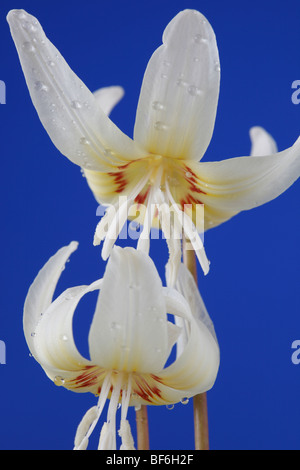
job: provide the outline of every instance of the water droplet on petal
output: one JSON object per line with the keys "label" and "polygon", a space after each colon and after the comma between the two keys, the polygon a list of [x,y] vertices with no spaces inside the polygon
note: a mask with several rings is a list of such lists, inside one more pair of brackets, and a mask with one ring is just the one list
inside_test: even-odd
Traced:
{"label": "water droplet on petal", "polygon": [[154,125],[155,130],[161,131],[165,131],[169,128],[168,127],[165,123],[161,121],[157,121]]}
{"label": "water droplet on petal", "polygon": [[65,381],[63,377],[59,376],[55,376],[54,379],[54,383],[56,386],[60,386],[64,385]]}
{"label": "water droplet on petal", "polygon": [[174,404],[168,404],[167,406],[166,404],[166,408],[169,410],[170,410],[174,409]]}
{"label": "water droplet on petal", "polygon": [[26,52],[30,52],[32,53],[36,51],[35,47],[30,43],[32,42],[24,42],[22,46],[23,48]]}
{"label": "water droplet on petal", "polygon": [[50,61],[49,59],[48,64],[50,67],[54,67],[55,66],[55,62],[51,60]]}
{"label": "water droplet on petal", "polygon": [[80,144],[85,145],[90,145],[90,141],[84,137],[80,139]]}
{"label": "water droplet on petal", "polygon": [[202,35],[200,34],[196,34],[194,37],[194,42],[196,43],[200,43],[202,38]]}
{"label": "water droplet on petal", "polygon": [[68,336],[64,334],[60,336],[61,341],[65,341],[64,342],[68,341]]}
{"label": "water droplet on petal", "polygon": [[71,293],[67,293],[65,296],[65,300],[72,300],[74,297],[75,296]]}
{"label": "water droplet on petal", "polygon": [[27,21],[22,24],[23,29],[24,29],[29,32],[36,32],[37,28],[31,23]]}
{"label": "water droplet on petal", "polygon": [[110,325],[110,329],[113,330],[119,330],[121,329],[121,325],[120,324],[116,322],[112,322]]}
{"label": "water droplet on petal", "polygon": [[164,79],[168,79],[168,75],[166,74],[161,74],[161,78]]}
{"label": "water droplet on petal", "polygon": [[152,104],[152,108],[155,110],[160,111],[165,109],[165,107],[162,103],[158,101],[154,101]]}
{"label": "water droplet on petal", "polygon": [[15,11],[14,14],[16,16],[20,19],[25,19],[26,17],[25,13],[22,11]]}
{"label": "water droplet on petal", "polygon": [[82,106],[80,102],[76,100],[72,101],[71,104],[72,108],[77,109],[83,108],[82,107]]}
{"label": "water droplet on petal", "polygon": [[49,89],[47,85],[45,85],[42,81],[38,81],[36,82],[35,82],[34,86],[37,91],[47,92]]}
{"label": "water droplet on petal", "polygon": [[201,95],[202,92],[201,89],[193,85],[193,86],[188,87],[188,93],[192,96],[197,96]]}
{"label": "water droplet on petal", "polygon": [[191,172],[187,171],[185,174],[186,178],[189,178],[187,179],[192,178],[192,176],[193,176]]}
{"label": "water droplet on petal", "polygon": [[186,83],[186,81],[182,79],[178,79],[176,83],[178,86],[185,88],[189,85],[187,81]]}
{"label": "water droplet on petal", "polygon": [[36,333],[34,332],[32,332],[31,335],[31,337],[36,337]]}
{"label": "water droplet on petal", "polygon": [[181,399],[181,403],[184,405],[188,404],[189,402],[189,398],[187,397],[185,397]]}

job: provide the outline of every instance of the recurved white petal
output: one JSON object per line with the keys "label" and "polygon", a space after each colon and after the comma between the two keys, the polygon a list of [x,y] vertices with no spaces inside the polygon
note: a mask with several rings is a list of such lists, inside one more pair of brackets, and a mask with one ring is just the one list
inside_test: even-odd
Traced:
{"label": "recurved white petal", "polygon": [[176,288],[183,296],[186,300],[196,321],[204,324],[217,342],[217,339],[213,323],[209,315],[203,300],[200,294],[199,289],[196,283],[192,274],[182,262],[181,264],[178,273]]}
{"label": "recurved white petal", "polygon": [[99,171],[105,171],[114,164],[142,157],[144,154],[135,143],[115,126],[98,104],[95,97],[71,69],[54,45],[47,39],[42,28],[37,19],[22,10],[11,10],[7,17],[33,103],[45,128],[56,147],[73,162],[84,168]]}
{"label": "recurved white petal", "polygon": [[190,164],[205,191],[201,196],[205,210],[206,228],[217,225],[229,219],[240,211],[247,210],[261,205],[276,198],[293,184],[300,177],[300,137],[293,146],[281,152],[272,155],[234,158],[217,162],[201,162],[197,164]]}
{"label": "recurved white petal", "polygon": [[41,316],[51,304],[54,292],[58,281],[69,257],[77,249],[78,243],[76,242],[71,242],[68,246],[61,248],[54,256],[53,255],[39,272],[34,281],[30,287],[25,301],[23,317],[23,324],[25,337],[32,356],[36,356],[35,346],[34,342],[36,327],[41,318]]}
{"label": "recurved white petal", "polygon": [[61,294],[50,306],[43,315],[35,330],[34,343],[38,361],[42,366],[52,381],[57,374],[56,368],[64,371],[77,371],[81,370],[86,366],[92,365],[91,361],[83,357],[79,352],[75,344],[73,334],[73,317],[77,306],[82,297],[86,294],[100,288],[102,280],[98,280],[88,286],[80,286],[68,289]]}
{"label": "recurved white petal", "polygon": [[121,371],[137,371],[141,373],[156,373],[162,369],[166,361],[169,350],[168,345],[168,333],[167,312],[162,291],[162,284],[153,262],[145,253],[128,247],[123,249],[115,246],[108,262],[104,276],[103,282],[89,335],[90,360],[106,368]]}
{"label": "recurved white petal", "polygon": [[214,33],[207,19],[197,11],[191,10],[186,10],[179,13],[168,25],[163,35],[163,45],[158,48],[151,57],[145,73],[138,106],[134,134],[134,139],[149,151],[156,154],[178,158],[200,160],[207,148],[213,132],[219,92],[220,68],[218,51]]}
{"label": "recurved white petal", "polygon": [[261,156],[270,155],[274,154],[278,152],[277,145],[275,141],[271,135],[267,131],[261,127],[256,126],[251,128],[249,133],[251,141],[251,156]]}
{"label": "recurved white petal", "polygon": [[112,86],[108,87],[104,87],[96,90],[93,94],[97,102],[105,114],[108,116],[124,95],[124,89],[119,86]]}
{"label": "recurved white petal", "polygon": [[212,387],[216,379],[219,367],[220,359],[220,354],[218,344],[206,325],[201,321],[196,321],[186,301],[180,293],[172,289],[164,288],[166,299],[167,310],[172,314],[179,316],[188,323],[188,336],[184,349],[176,361],[166,368],[160,374],[160,378],[163,382],[170,390],[174,389],[183,391],[183,396],[189,397],[199,393],[203,393]]}

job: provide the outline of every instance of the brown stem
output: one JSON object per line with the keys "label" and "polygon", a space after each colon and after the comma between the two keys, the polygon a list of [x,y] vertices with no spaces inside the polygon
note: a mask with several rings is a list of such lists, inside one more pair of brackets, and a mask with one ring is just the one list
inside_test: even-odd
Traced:
{"label": "brown stem", "polygon": [[[208,422],[207,401],[207,397],[206,393],[196,395],[193,399],[194,423],[194,428],[195,450],[209,450],[209,437]],[[183,239],[183,259],[184,263],[189,270],[193,276],[197,285],[198,285],[197,272],[197,263],[195,254],[194,250],[188,247],[189,242]]]}
{"label": "brown stem", "polygon": [[149,439],[148,418],[147,406],[143,405],[138,409],[136,411],[136,416],[137,438],[137,446],[138,450],[149,450]]}

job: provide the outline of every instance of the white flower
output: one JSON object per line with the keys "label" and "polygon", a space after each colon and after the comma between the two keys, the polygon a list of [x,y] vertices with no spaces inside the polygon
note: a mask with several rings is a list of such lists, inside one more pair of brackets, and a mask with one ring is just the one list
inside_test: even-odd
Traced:
{"label": "white flower", "polygon": [[[122,449],[128,449],[134,446],[127,417],[128,406],[173,404],[210,389],[214,384],[219,366],[219,349],[217,341],[208,319],[202,316],[201,297],[196,297],[192,303],[192,311],[186,298],[176,290],[163,286],[152,260],[146,253],[129,248],[114,247],[103,278],[87,286],[80,286],[68,289],[52,302],[53,293],[66,262],[78,245],[75,241],[60,250],[46,264],[39,273],[29,290],[24,306],[24,330],[27,343],[32,354],[42,367],[47,375],[55,384],[77,392],[90,392],[99,396],[97,405],[88,411],[78,428],[75,439],[75,449],[85,449],[88,444],[88,439],[100,416],[106,401],[110,397],[107,419],[100,436],[99,449],[116,449],[116,415],[118,406],[121,402],[121,420],[119,433],[122,439]],[[74,341],[72,322],[75,310],[80,299],[87,293],[99,289],[100,291],[88,338],[90,359],[83,357],[78,351]],[[166,367],[166,362],[173,347],[179,342],[175,361]],[[184,294],[191,299],[195,288],[187,281],[183,285],[190,286]],[[169,321],[167,314],[180,318],[179,326]],[[183,269],[181,279],[188,273]]]}
{"label": "white flower", "polygon": [[[219,93],[220,65],[215,35],[208,21],[198,11],[188,10],[180,12],[169,24],[163,34],[163,44],[153,54],[146,69],[138,105],[133,140],[122,133],[106,115],[120,97],[120,88],[102,90],[98,96],[91,93],[79,78],[75,75],[57,50],[46,37],[38,21],[22,10],[13,10],[7,16],[32,99],[40,118],[50,137],[59,150],[73,162],[83,168],[89,185],[99,203],[111,206],[96,229],[95,243],[103,242],[102,257],[107,260],[114,243],[128,216],[133,202],[141,209],[140,222],[144,225],[137,247],[148,251],[150,226],[158,226],[165,232],[169,228],[164,220],[174,211],[174,223],[167,237],[174,272],[178,269],[181,253],[179,236],[182,232],[191,242],[205,273],[210,269],[198,231],[215,227],[242,211],[261,205],[275,198],[283,192],[300,176],[300,139],[291,147],[278,153],[273,139],[260,128],[252,129],[253,150],[252,157],[233,158],[218,162],[200,162],[210,142],[213,133]],[[197,221],[195,209],[204,204],[204,220]],[[121,206],[118,199],[121,195],[126,197]]]}

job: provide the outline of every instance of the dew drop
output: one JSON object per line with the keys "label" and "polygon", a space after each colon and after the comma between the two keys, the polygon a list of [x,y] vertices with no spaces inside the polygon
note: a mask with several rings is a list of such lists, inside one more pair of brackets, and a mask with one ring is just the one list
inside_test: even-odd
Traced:
{"label": "dew drop", "polygon": [[166,74],[161,74],[161,78],[164,79],[168,79],[168,75]]}
{"label": "dew drop", "polygon": [[167,406],[166,404],[166,408],[169,410],[170,410],[174,409],[174,404],[168,404]]}
{"label": "dew drop", "polygon": [[60,386],[64,385],[65,381],[63,377],[59,376],[55,376],[54,379],[54,383],[56,386]]}
{"label": "dew drop", "polygon": [[32,332],[31,335],[31,337],[36,337],[36,333],[34,332]]}
{"label": "dew drop", "polygon": [[27,21],[22,24],[23,29],[24,29],[29,32],[36,32],[37,28],[31,23]]}
{"label": "dew drop", "polygon": [[119,330],[121,329],[121,325],[120,324],[116,322],[112,322],[110,325],[110,329],[113,330]]}
{"label": "dew drop", "polygon": [[155,110],[160,111],[165,109],[165,107],[162,103],[158,101],[154,101],[152,104],[152,108]]}
{"label": "dew drop", "polygon": [[26,14],[22,11],[18,11],[16,12],[13,13],[20,19],[24,19],[27,18]]}
{"label": "dew drop", "polygon": [[178,79],[176,83],[178,87],[179,85],[180,87],[184,88],[188,87],[189,83],[182,79]]}
{"label": "dew drop", "polygon": [[34,86],[37,91],[47,92],[49,89],[47,85],[45,85],[42,81],[38,81],[36,82],[35,82]]}
{"label": "dew drop", "polygon": [[104,149],[104,152],[103,152],[106,157],[111,157],[113,154],[112,150],[108,148]]}
{"label": "dew drop", "polygon": [[194,37],[194,42],[199,44],[201,42],[202,38],[201,34],[196,34]]}
{"label": "dew drop", "polygon": [[77,109],[83,108],[82,107],[82,106],[80,102],[76,100],[72,101],[71,104],[72,108]]}
{"label": "dew drop", "polygon": [[68,336],[64,334],[60,336],[61,341],[65,341],[64,342],[68,341]]}
{"label": "dew drop", "polygon": [[197,63],[200,62],[200,58],[198,57],[194,57],[193,61]]}
{"label": "dew drop", "polygon": [[35,47],[30,43],[32,42],[24,42],[22,46],[23,48],[26,52],[30,52],[32,53],[36,51]]}
{"label": "dew drop", "polygon": [[165,123],[161,121],[157,121],[154,125],[155,130],[161,131],[165,131],[169,128],[168,127]]}
{"label": "dew drop", "polygon": [[193,176],[191,172],[189,172],[189,171],[185,173],[186,178],[189,178],[187,179],[192,178],[192,176]]}
{"label": "dew drop", "polygon": [[90,145],[90,141],[84,137],[80,139],[80,144],[83,145]]}
{"label": "dew drop", "polygon": [[193,85],[193,86],[188,87],[188,93],[192,96],[198,96],[202,94],[201,89]]}
{"label": "dew drop", "polygon": [[55,66],[55,62],[51,60],[50,61],[49,59],[48,64],[50,67],[54,67]]}
{"label": "dew drop", "polygon": [[188,404],[189,402],[189,398],[187,397],[185,397],[181,399],[181,403],[184,405]]}
{"label": "dew drop", "polygon": [[75,296],[71,293],[67,293],[65,296],[65,300],[72,300],[74,297]]}

